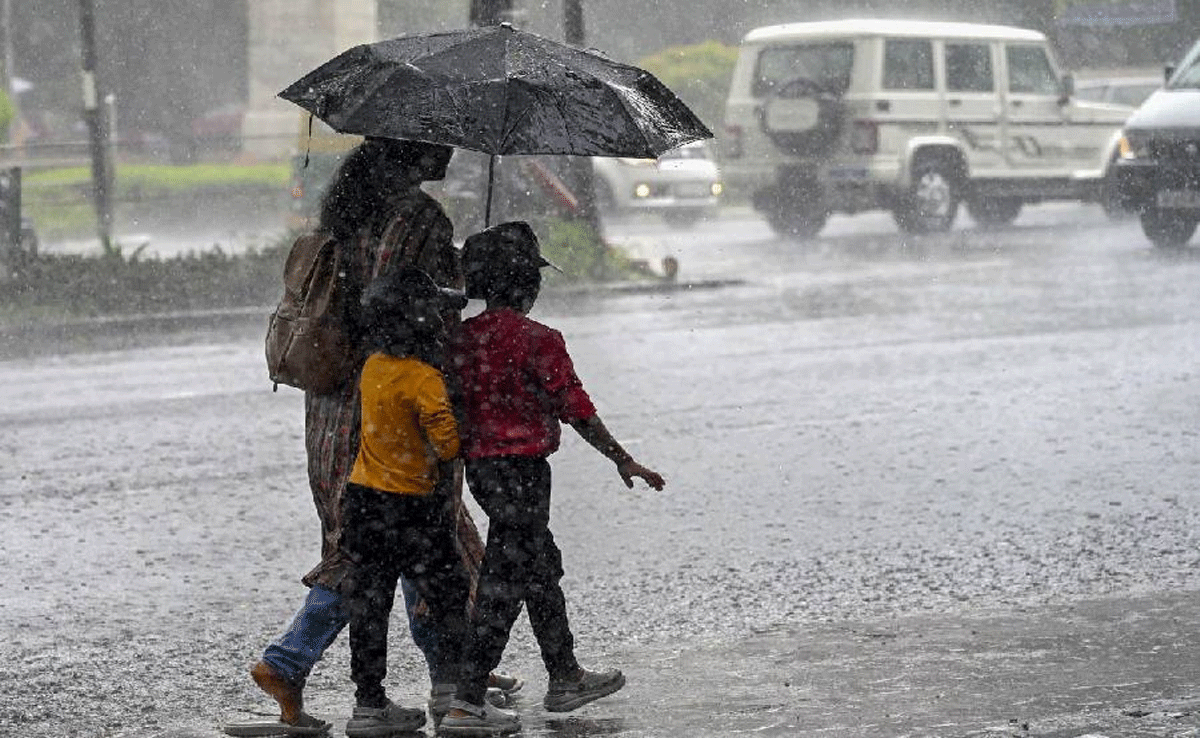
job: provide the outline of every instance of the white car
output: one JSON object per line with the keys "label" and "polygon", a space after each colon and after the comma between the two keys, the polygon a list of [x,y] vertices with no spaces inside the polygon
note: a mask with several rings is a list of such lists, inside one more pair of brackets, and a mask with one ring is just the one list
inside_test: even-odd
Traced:
{"label": "white car", "polygon": [[718,167],[707,144],[703,142],[693,142],[667,152],[657,159],[593,157],[594,184],[601,213],[653,212],[659,214],[672,225],[690,226],[702,218],[715,214],[723,188]]}
{"label": "white car", "polygon": [[1012,222],[1025,204],[1051,200],[1100,201],[1121,128],[1131,107],[1083,100],[1074,95],[1074,79],[1061,71],[1045,35],[1032,30],[980,24],[864,19],[785,24],[751,30],[742,41],[727,101],[721,160],[723,175],[732,191],[745,194],[781,235],[815,237],[831,212],[855,213],[875,209],[890,210],[901,229],[912,232],[944,231],[952,226],[961,202],[978,224],[1000,225]]}

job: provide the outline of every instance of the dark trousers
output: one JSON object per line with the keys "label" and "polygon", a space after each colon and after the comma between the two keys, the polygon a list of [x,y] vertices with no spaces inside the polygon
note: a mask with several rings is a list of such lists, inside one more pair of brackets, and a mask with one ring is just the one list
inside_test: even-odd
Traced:
{"label": "dark trousers", "polygon": [[488,517],[488,537],[476,589],[474,629],[464,665],[464,680],[460,682],[459,697],[479,705],[485,696],[487,675],[499,664],[512,627],[524,603],[550,679],[567,678],[578,668],[560,580],[563,575],[562,556],[549,529],[551,475],[550,464],[542,457],[509,456],[467,460],[466,477],[470,491]]}
{"label": "dark trousers", "polygon": [[356,701],[359,706],[380,707],[387,701],[382,684],[387,670],[388,626],[398,580],[402,574],[428,603],[432,623],[437,623],[439,647],[430,671],[434,682],[458,683],[463,645],[468,633],[466,606],[470,587],[468,575],[455,548],[453,520],[443,495],[416,496],[388,493],[350,483],[346,488],[342,502],[342,546],[356,564],[343,592],[350,624],[351,678],[356,685]]}

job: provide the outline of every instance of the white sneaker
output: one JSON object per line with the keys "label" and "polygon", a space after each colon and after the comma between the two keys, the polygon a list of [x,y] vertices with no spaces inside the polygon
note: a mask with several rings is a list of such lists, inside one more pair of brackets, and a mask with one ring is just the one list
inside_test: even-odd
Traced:
{"label": "white sneaker", "polygon": [[[498,709],[485,701],[483,705],[473,705],[457,699],[450,702],[450,710],[442,719],[436,731],[442,735],[469,736],[490,736],[503,735],[518,732],[521,728],[520,720],[514,713]],[[455,712],[463,713],[456,716]]]}

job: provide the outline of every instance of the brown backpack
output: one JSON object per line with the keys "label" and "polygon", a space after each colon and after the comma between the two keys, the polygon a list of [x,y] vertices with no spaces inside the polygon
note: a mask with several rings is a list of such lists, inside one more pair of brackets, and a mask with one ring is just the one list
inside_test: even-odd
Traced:
{"label": "brown backpack", "polygon": [[270,379],[277,385],[284,384],[317,394],[334,394],[353,378],[360,356],[357,326],[357,304],[361,288],[352,277],[353,270],[340,253],[337,240],[327,233],[316,232],[301,235],[293,244],[284,267],[284,294],[271,317],[265,342],[265,351]]}

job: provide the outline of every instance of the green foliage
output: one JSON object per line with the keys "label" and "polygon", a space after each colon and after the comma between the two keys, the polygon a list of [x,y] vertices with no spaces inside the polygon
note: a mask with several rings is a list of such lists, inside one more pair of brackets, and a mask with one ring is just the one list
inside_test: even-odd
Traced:
{"label": "green foliage", "polygon": [[[182,166],[135,164],[118,164],[114,179],[114,204],[118,212],[142,207],[171,209],[173,203],[190,203],[218,196],[270,198],[284,196],[290,175],[290,166],[286,162],[248,165],[218,164],[201,164]],[[95,233],[96,216],[91,196],[91,169],[85,166],[45,170],[29,170],[22,177],[22,209],[34,222],[43,240],[83,237]]]}
{"label": "green foliage", "polygon": [[543,272],[547,284],[552,285],[558,282],[607,281],[629,276],[632,272],[630,263],[623,254],[604,243],[599,234],[590,224],[582,220],[550,219],[544,223],[545,238],[539,236],[541,249],[546,258],[564,271],[563,275],[550,269]]}
{"label": "green foliage", "polygon": [[[217,163],[176,166],[147,164],[118,164],[114,176],[118,194],[129,189],[150,189],[167,192],[176,192],[217,187],[285,187],[290,175],[290,165],[286,162],[246,165],[223,164]],[[65,188],[89,187],[91,182],[91,170],[87,167],[71,167],[58,169],[28,172],[23,178],[23,187],[28,191],[36,193]]]}
{"label": "green foliage", "polygon": [[[288,233],[262,249],[252,249],[240,254],[228,254],[218,248],[167,258],[144,258],[145,245],[128,251],[119,242],[109,254],[98,256],[47,254],[26,257],[0,285],[0,325],[59,321],[83,318],[256,307],[271,308],[281,295],[283,265],[296,233]],[[608,281],[644,276],[622,253],[604,244],[598,233],[583,220],[548,220],[539,227],[544,255],[564,270],[565,274],[544,270],[547,285]]]}
{"label": "green foliage", "polygon": [[724,106],[738,52],[736,47],[710,40],[699,44],[669,47],[639,61],[639,65],[656,76],[688,105],[715,134],[720,129],[724,116]]}
{"label": "green foliage", "polygon": [[270,306],[277,300],[282,288],[281,275],[286,254],[294,236],[289,236],[263,249],[232,255],[215,248],[207,252],[164,259],[143,259],[140,248],[125,256],[119,245],[108,255],[94,256],[42,254],[26,259],[0,287],[0,323],[148,313],[165,313],[226,308]]}
{"label": "green foliage", "polygon": [[15,117],[15,108],[10,97],[5,90],[0,89],[0,143],[7,143],[9,140],[10,127]]}

